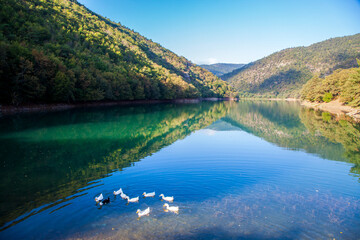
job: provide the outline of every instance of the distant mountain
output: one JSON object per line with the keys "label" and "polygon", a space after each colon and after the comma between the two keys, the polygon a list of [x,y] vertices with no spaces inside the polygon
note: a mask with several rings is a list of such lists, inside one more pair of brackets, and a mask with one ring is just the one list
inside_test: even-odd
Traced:
{"label": "distant mountain", "polygon": [[156,99],[165,99],[228,96],[230,88],[224,81],[198,66],[120,24],[98,15],[89,10],[75,0],[1,0],[0,6],[0,103],[11,104],[18,104],[42,102],[69,102],[111,100]]}
{"label": "distant mountain", "polygon": [[228,73],[232,72],[233,70],[238,69],[246,65],[244,64],[239,64],[221,63],[215,63],[217,64],[213,64],[205,65],[207,64],[200,65],[201,67],[206,69],[208,70],[217,76],[220,77],[225,74]]}
{"label": "distant mountain", "polygon": [[356,58],[360,58],[360,33],[356,35],[334,38],[305,47],[299,47],[286,49],[270,55],[262,59],[258,60],[230,73],[223,75],[221,78],[229,83],[237,90],[244,93],[243,95],[255,94],[264,95],[271,97],[277,96],[282,97],[299,97],[302,86],[311,78],[315,75],[325,76],[331,74],[334,70],[357,67]]}

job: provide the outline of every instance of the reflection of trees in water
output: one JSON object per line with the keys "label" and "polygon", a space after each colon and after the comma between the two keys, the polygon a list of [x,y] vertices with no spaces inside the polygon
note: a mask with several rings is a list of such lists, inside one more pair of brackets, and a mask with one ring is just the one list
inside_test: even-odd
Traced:
{"label": "reflection of trees in water", "polygon": [[358,177],[360,173],[360,125],[356,123],[344,118],[339,120],[332,117],[329,113],[325,112],[316,111],[312,109],[303,109],[300,113],[300,118],[304,124],[309,130],[313,134],[319,133],[324,136],[332,142],[336,143],[340,143],[345,149],[344,156],[350,163],[354,163],[356,165],[351,168],[351,173],[356,174]]}
{"label": "reflection of trees in water", "polygon": [[329,114],[325,112],[317,112],[310,109],[300,107],[299,104],[290,102],[277,102],[245,101],[240,103],[223,119],[226,121],[244,130],[280,146],[295,150],[302,149],[310,153],[316,154],[324,158],[333,160],[350,162],[356,165],[351,168],[351,172],[359,176],[360,170],[360,125],[346,119],[336,120]]}
{"label": "reflection of trees in water", "polygon": [[36,208],[57,200],[68,201],[64,199],[76,193],[91,181],[101,178],[117,169],[121,170],[135,162],[154,153],[178,140],[187,136],[192,132],[207,126],[221,118],[235,126],[280,146],[296,150],[301,149],[319,155],[324,158],[341,161],[348,161],[355,164],[350,172],[360,175],[360,157],[359,150],[360,142],[360,125],[344,120],[336,121],[327,115],[301,108],[298,104],[285,102],[257,102],[245,101],[237,103],[212,103],[177,105],[164,104],[119,108],[92,109],[69,111],[47,114],[36,114],[16,116],[0,119],[0,150],[3,166],[0,171],[1,175],[0,190],[7,195],[6,199],[2,198],[0,206],[1,225]]}
{"label": "reflection of trees in water", "polygon": [[108,108],[104,110],[96,109],[72,111],[42,115],[26,115],[2,119],[0,123],[0,129],[4,134],[0,135],[0,152],[5,165],[1,170],[2,177],[0,184],[1,192],[7,193],[8,198],[0,200],[1,225],[16,218],[21,215],[38,207],[67,197],[76,193],[91,181],[101,178],[115,170],[121,170],[135,162],[188,135],[193,131],[207,126],[218,119],[226,115],[229,104],[223,103],[211,103],[178,105],[166,104],[141,106],[122,108]]}
{"label": "reflection of trees in water", "polygon": [[316,154],[328,159],[344,161],[346,159],[342,156],[343,148],[340,144],[331,142],[324,136],[311,134],[301,121],[299,115],[300,108],[299,103],[278,101],[274,102],[249,101],[240,102],[224,119],[226,121],[236,126],[269,142],[277,144],[278,146],[294,150],[298,150],[302,149],[307,152]]}

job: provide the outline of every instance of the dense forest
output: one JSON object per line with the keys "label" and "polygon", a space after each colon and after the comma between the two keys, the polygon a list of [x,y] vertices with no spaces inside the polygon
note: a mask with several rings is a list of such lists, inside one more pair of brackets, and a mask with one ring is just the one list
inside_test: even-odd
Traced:
{"label": "dense forest", "polygon": [[[320,78],[319,76],[315,76],[306,83],[303,87],[301,91],[301,98],[310,101],[325,102],[329,102],[334,99],[338,99],[342,102],[351,106],[360,107],[360,67],[359,68],[339,69],[324,78]],[[359,66],[360,66],[360,62],[358,59]]]}
{"label": "dense forest", "polygon": [[194,64],[120,24],[111,21],[92,12],[74,0],[1,0],[0,8],[0,103],[17,105],[27,103],[50,102],[69,102],[111,100],[160,99],[211,97],[222,97],[231,95],[231,89],[229,85],[211,73]]}
{"label": "dense forest", "polygon": [[200,65],[201,67],[206,69],[214,74],[219,77],[220,77],[225,74],[231,72],[236,69],[238,69],[246,65],[244,64],[240,64],[222,63],[217,63],[215,64],[206,64]]}
{"label": "dense forest", "polygon": [[311,78],[316,75],[323,77],[330,74],[338,69],[344,69],[357,67],[356,58],[360,58],[360,33],[356,35],[334,38],[305,47],[299,47],[286,49],[275,53],[222,76],[221,78],[229,82],[236,90],[240,91],[240,95],[246,97],[262,96],[265,97],[300,97],[300,91],[303,85]]}

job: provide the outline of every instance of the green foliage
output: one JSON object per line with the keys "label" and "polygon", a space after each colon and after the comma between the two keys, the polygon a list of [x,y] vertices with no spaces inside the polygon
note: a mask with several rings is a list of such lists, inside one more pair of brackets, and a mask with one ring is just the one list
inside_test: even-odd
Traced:
{"label": "green foliage", "polygon": [[64,73],[60,71],[58,71],[54,79],[53,97],[55,101],[69,101],[73,100],[74,96],[73,91],[74,93],[74,82],[72,82],[70,78]]}
{"label": "green foliage", "polygon": [[[230,83],[236,90],[250,92],[256,94],[269,94],[282,97],[299,97],[302,86],[310,79],[315,76],[325,76],[330,74],[338,69],[344,69],[356,67],[356,58],[360,58],[360,33],[356,35],[331,39],[305,47],[290,48],[275,53],[252,63],[248,64],[243,67],[220,77]],[[335,97],[338,94],[331,91]]]}
{"label": "green foliage", "polygon": [[[352,121],[349,121],[345,119],[337,120],[336,118],[332,118],[330,113],[313,111],[312,109],[304,109],[300,114],[302,121],[307,128],[315,135],[319,133],[330,141],[334,143],[341,143],[345,150],[344,157],[350,162],[356,165],[351,171],[352,173],[354,169],[359,169],[360,163],[360,125]],[[321,114],[321,117],[318,116]]]}
{"label": "green foliage", "polygon": [[298,104],[292,102],[278,101],[241,101],[234,106],[223,120],[230,123],[267,141],[288,149],[293,149],[297,150],[302,149],[309,153],[313,153],[324,158],[339,161],[346,161],[354,164],[350,172],[359,176],[360,162],[360,125],[346,118],[341,119],[334,117],[328,112],[315,111],[308,108],[300,108]]}
{"label": "green foliage", "polygon": [[318,90],[319,82],[321,82],[319,76],[315,76],[307,82],[303,87],[300,93],[303,99],[306,99],[311,101],[315,101],[319,99]]}
{"label": "green foliage", "polygon": [[330,122],[332,118],[331,114],[328,112],[322,112],[322,117],[323,121],[328,122]]}
{"label": "green foliage", "polygon": [[351,74],[350,76],[344,85],[344,88],[342,96],[342,101],[352,106],[356,106],[359,107],[360,105],[360,68],[359,68],[356,73]]}
{"label": "green foliage", "polygon": [[0,8],[0,103],[13,104],[20,104],[30,102],[70,102],[101,100],[165,99],[184,98],[213,97],[226,97],[232,94],[232,88],[214,75],[135,32],[119,24],[97,15],[75,1],[69,0],[1,0]]}
{"label": "green foliage", "polygon": [[323,99],[323,101],[328,103],[329,102],[333,99],[333,95],[330,93],[325,93],[322,99]]}
{"label": "green foliage", "polygon": [[[237,104],[234,107],[224,119],[226,121],[269,142],[273,143],[284,148],[291,149],[303,149],[307,152],[317,154],[324,158],[335,160],[345,160],[347,159],[342,157],[343,151],[342,147],[339,145],[318,134],[317,128],[306,128],[303,123],[307,120],[307,117],[302,118],[302,113],[307,112],[308,108],[301,108],[296,102],[278,101],[241,101]],[[325,124],[321,115],[316,117]],[[299,111],[301,111],[300,118],[299,117]]]}
{"label": "green foliage", "polygon": [[323,79],[316,76],[309,80],[303,87],[301,91],[301,98],[310,101],[329,102],[335,98],[339,98],[341,102],[356,107],[360,106],[360,68],[352,68],[350,69],[339,69],[335,71],[331,74],[327,76]]}

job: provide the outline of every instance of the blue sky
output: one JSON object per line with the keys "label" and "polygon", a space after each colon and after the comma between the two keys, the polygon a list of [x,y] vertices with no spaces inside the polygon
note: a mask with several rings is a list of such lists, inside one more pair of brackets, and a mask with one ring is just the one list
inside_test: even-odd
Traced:
{"label": "blue sky", "polygon": [[177,54],[181,55],[198,64],[205,63],[225,62],[232,63],[247,63],[258,59],[285,48],[300,46],[305,46],[334,37],[349,35],[360,33],[360,0],[245,0],[98,0],[80,0],[78,1],[93,11],[114,21],[122,24],[169,49]]}

